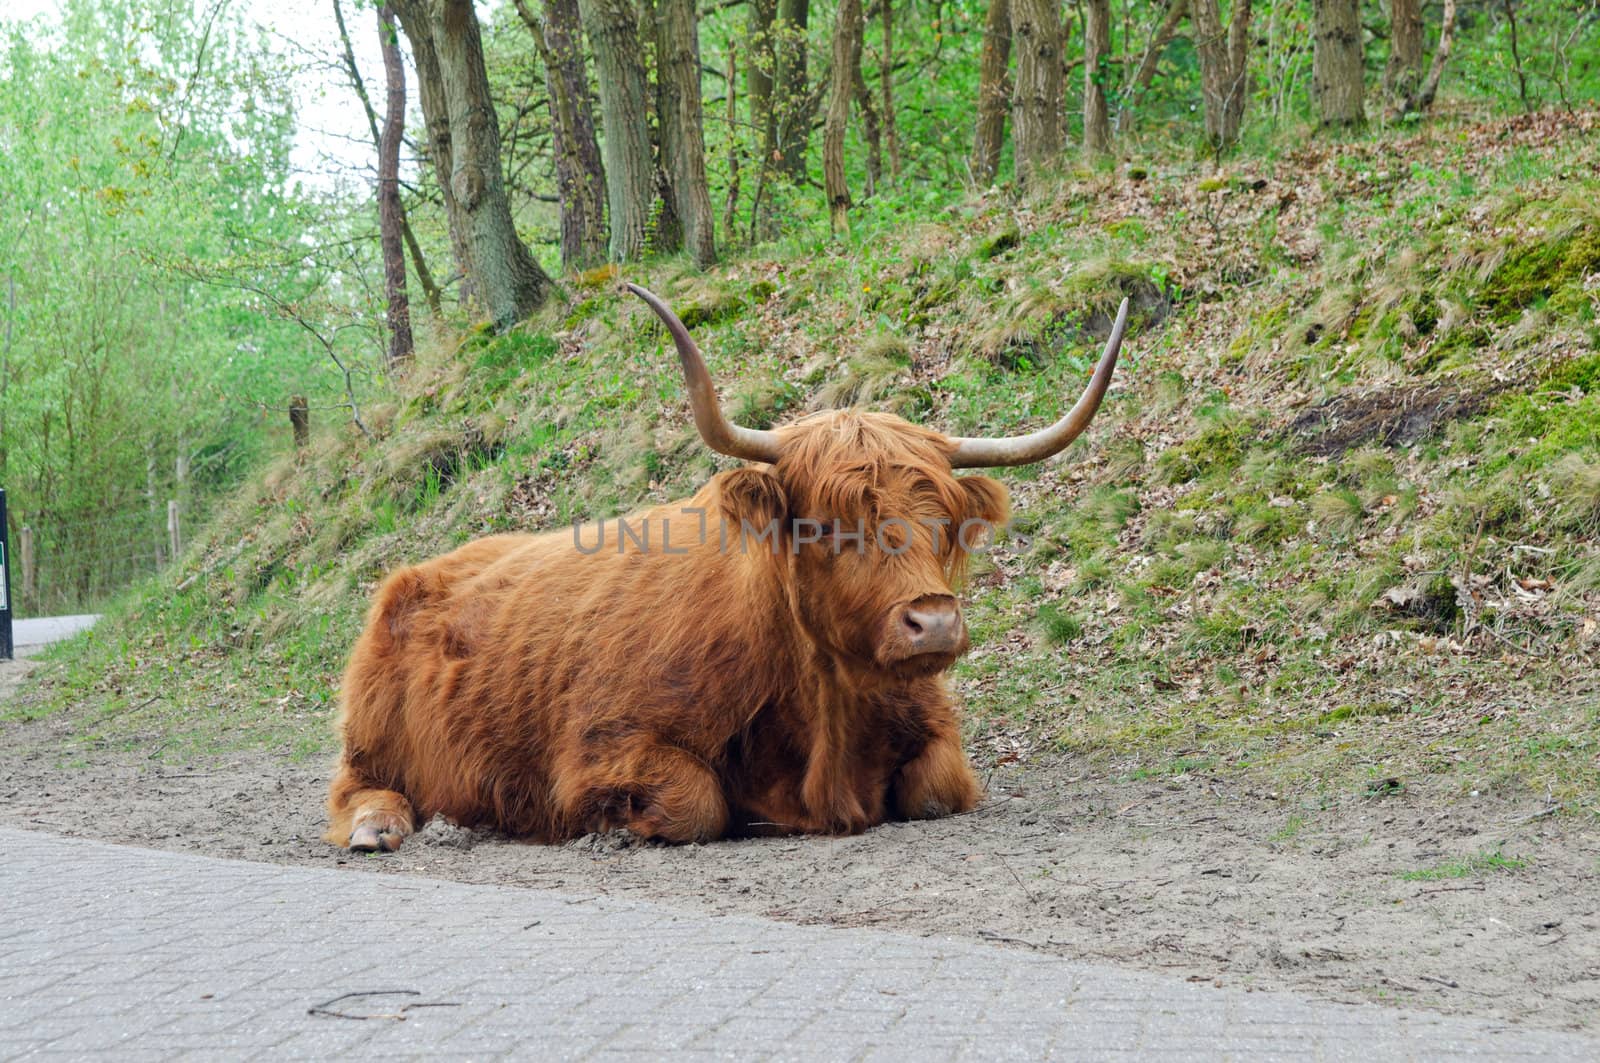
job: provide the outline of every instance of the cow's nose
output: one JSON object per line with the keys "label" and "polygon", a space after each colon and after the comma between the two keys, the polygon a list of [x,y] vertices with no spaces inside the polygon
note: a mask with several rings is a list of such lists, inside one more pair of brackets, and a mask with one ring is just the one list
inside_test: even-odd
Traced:
{"label": "cow's nose", "polygon": [[911,603],[903,608],[900,620],[903,636],[911,655],[959,652],[964,649],[966,636],[963,618],[954,598],[936,597],[925,597]]}

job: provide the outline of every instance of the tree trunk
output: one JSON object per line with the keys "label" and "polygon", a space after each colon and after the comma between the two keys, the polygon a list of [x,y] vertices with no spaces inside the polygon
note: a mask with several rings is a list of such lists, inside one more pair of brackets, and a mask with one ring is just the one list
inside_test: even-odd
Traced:
{"label": "tree trunk", "polygon": [[867,179],[865,195],[868,199],[876,194],[882,178],[882,139],[880,121],[873,95],[858,66],[854,89],[854,98],[861,115],[861,132],[867,148]]}
{"label": "tree trunk", "polygon": [[1457,11],[1456,0],[1444,0],[1440,36],[1430,64],[1428,73],[1414,96],[1408,98],[1399,109],[1401,113],[1410,112],[1424,113],[1429,110],[1435,98],[1444,68],[1451,54]]}
{"label": "tree trunk", "polygon": [[384,268],[388,323],[391,335],[387,356],[388,367],[392,369],[412,357],[414,349],[409,310],[398,171],[405,116],[405,79],[393,13],[384,5],[377,8],[378,28],[385,72],[385,112],[378,151],[378,199],[381,254]]}
{"label": "tree trunk", "polygon": [[1018,179],[1025,184],[1056,163],[1063,148],[1062,117],[1064,105],[1065,65],[1063,55],[1065,33],[1057,0],[1011,0],[1011,25],[1017,51],[1017,67],[1013,106],[1014,147]]}
{"label": "tree trunk", "polygon": [[833,37],[830,101],[825,123],[823,156],[825,193],[829,207],[831,227],[835,236],[849,232],[848,213],[851,201],[844,170],[844,142],[855,85],[861,79],[860,66],[863,31],[863,16],[860,0],[840,0]]}
{"label": "tree trunk", "polygon": [[1188,10],[1188,0],[1171,0],[1166,14],[1153,35],[1142,57],[1119,108],[1116,125],[1119,131],[1123,129],[1132,105],[1146,93],[1153,81],[1166,48],[1176,34],[1178,26]]}
{"label": "tree trunk", "polygon": [[1085,156],[1091,159],[1109,153],[1111,146],[1111,132],[1105,83],[1110,71],[1106,62],[1110,55],[1110,0],[1087,0],[1084,49],[1085,63],[1083,116],[1084,124],[1083,148]]}
{"label": "tree trunk", "polygon": [[882,103],[882,126],[887,145],[891,177],[898,179],[901,169],[900,149],[897,128],[893,90],[894,52],[893,13],[893,0],[880,0],[883,36],[883,46],[880,76]]}
{"label": "tree trunk", "polygon": [[1391,24],[1390,49],[1384,76],[1384,91],[1391,108],[1398,108],[1417,90],[1423,75],[1424,41],[1420,0],[1391,0]]}
{"label": "tree trunk", "polygon": [[723,223],[725,238],[732,242],[735,233],[740,192],[740,171],[743,152],[743,139],[737,134],[738,110],[737,83],[738,71],[737,41],[729,41],[726,75],[726,125],[730,132],[728,143],[728,176]]}
{"label": "tree trunk", "polygon": [[501,159],[498,120],[490,92],[479,25],[471,0],[432,0],[431,18],[438,61],[445,92],[454,152],[451,188],[464,217],[475,270],[474,283],[493,323],[504,331],[544,304],[554,286],[517,235],[505,190]]}
{"label": "tree trunk", "polygon": [[1010,92],[1007,75],[1011,47],[1010,0],[989,0],[981,52],[976,124],[971,169],[974,182],[980,186],[989,185],[998,174],[1004,139],[1006,113]]}
{"label": "tree trunk", "polygon": [[589,93],[587,73],[581,43],[581,29],[577,0],[545,0],[543,20],[533,11],[530,0],[515,0],[516,9],[531,33],[543,64],[551,114],[551,139],[560,203],[561,250],[563,266],[569,270],[585,269],[603,262],[606,255],[605,178]]}
{"label": "tree trunk", "polygon": [[473,285],[476,272],[467,235],[468,223],[454,195],[451,180],[454,167],[454,148],[447,100],[437,54],[432,26],[425,0],[389,0],[388,5],[398,18],[409,42],[418,79],[418,96],[427,132],[427,153],[432,164],[446,216],[447,229],[461,282],[460,302],[467,306],[475,297]]}
{"label": "tree trunk", "polygon": [[653,192],[653,170],[648,126],[646,73],[632,0],[578,0],[585,30],[594,53],[604,131],[602,144],[606,174],[610,223],[610,256],[613,261],[633,261],[643,254]]}
{"label": "tree trunk", "polygon": [[774,60],[773,35],[776,0],[749,0],[746,36],[746,71],[749,121],[762,151],[762,167],[771,166],[776,142],[775,112],[772,103]]}
{"label": "tree trunk", "polygon": [[[647,245],[650,251],[671,255],[682,250],[684,245],[684,226],[679,213],[667,162],[667,140],[672,134],[665,116],[675,109],[675,104],[667,100],[668,85],[661,75],[660,39],[657,0],[640,0],[639,36],[643,47],[647,82],[653,94],[649,103],[652,109],[649,129],[653,158],[651,216],[647,231]],[[655,81],[649,82],[653,71]]]}
{"label": "tree trunk", "polygon": [[1360,127],[1365,121],[1363,104],[1364,76],[1362,29],[1359,18],[1359,0],[1313,0],[1314,45],[1313,60],[1313,92],[1323,127]]}
{"label": "tree trunk", "polygon": [[[377,115],[373,107],[351,45],[341,3],[334,0],[333,9],[341,41],[346,72],[366,114],[375,152],[382,152],[382,136]],[[431,313],[436,320],[442,315],[441,295],[410,225],[403,201],[397,201],[399,227],[406,249],[409,253]],[[394,35],[393,12],[390,8],[389,34]],[[402,99],[404,70],[402,65],[399,75],[402,81]]]}
{"label": "tree trunk", "polygon": [[716,262],[715,227],[706,175],[697,12],[697,0],[660,0],[657,25],[657,74],[660,91],[659,122],[666,170],[670,179],[673,200],[684,228],[685,241],[696,267],[704,270]]}
{"label": "tree trunk", "polygon": [[1248,62],[1249,28],[1252,13],[1250,0],[1235,0],[1229,25],[1222,26],[1217,0],[1190,0],[1201,72],[1205,135],[1211,146],[1219,152],[1232,148],[1238,141],[1249,85]]}
{"label": "tree trunk", "polygon": [[1503,7],[1509,32],[1509,47],[1513,63],[1513,68],[1518,80],[1519,97],[1526,112],[1531,113],[1534,107],[1528,95],[1526,74],[1519,45],[1519,37],[1514,3],[1510,0],[1502,0]]}
{"label": "tree trunk", "polygon": [[411,261],[416,272],[431,314],[436,321],[442,317],[442,304],[441,293],[428,266],[427,261],[415,235],[409,220],[409,215],[402,202],[401,215],[401,230]]}
{"label": "tree trunk", "polygon": [[811,112],[806,100],[809,82],[807,69],[808,55],[807,38],[810,0],[777,0],[776,15],[773,24],[774,71],[772,97],[775,139],[768,153],[776,156],[778,170],[794,181],[802,181],[807,175],[806,157],[809,138]]}

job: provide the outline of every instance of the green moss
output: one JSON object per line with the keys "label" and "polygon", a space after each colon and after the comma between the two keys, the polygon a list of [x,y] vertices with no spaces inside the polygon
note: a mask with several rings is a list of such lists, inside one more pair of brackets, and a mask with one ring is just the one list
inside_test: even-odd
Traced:
{"label": "green moss", "polygon": [[1482,535],[1494,535],[1517,525],[1525,514],[1525,495],[1517,484],[1499,479],[1486,485],[1462,489],[1456,492],[1441,515],[1448,532],[1469,543]]}
{"label": "green moss", "polygon": [[692,329],[705,325],[715,324],[735,318],[745,310],[748,304],[743,298],[728,292],[712,292],[679,308],[678,315],[685,326]]}
{"label": "green moss", "polygon": [[1234,338],[1222,360],[1223,364],[1238,364],[1253,350],[1281,333],[1290,316],[1290,304],[1286,301],[1275,304],[1259,314]]}
{"label": "green moss", "polygon": [[1492,344],[1493,336],[1489,330],[1481,326],[1465,325],[1452,330],[1427,349],[1411,366],[1418,375],[1475,364],[1479,360],[1482,350]]}
{"label": "green moss", "polygon": [[[1580,285],[1585,276],[1600,267],[1600,226],[1588,225],[1568,235],[1546,241],[1512,246],[1486,283],[1479,301],[1498,323],[1513,320],[1525,309],[1551,299],[1569,285]],[[1576,309],[1576,302],[1564,299],[1562,309]]]}
{"label": "green moss", "polygon": [[1017,247],[1022,239],[1020,229],[1013,223],[992,236],[980,241],[974,250],[974,254],[978,259],[988,261]]}
{"label": "green moss", "polygon": [[563,321],[563,329],[569,331],[577,327],[582,323],[595,315],[606,302],[598,297],[590,297],[574,305],[571,311]]}
{"label": "green moss", "polygon": [[1590,395],[1600,389],[1600,353],[1559,363],[1549,369],[1540,379],[1541,386],[1549,390],[1566,391],[1574,387]]}
{"label": "green moss", "polygon": [[913,310],[919,312],[926,322],[926,312],[951,302],[960,292],[961,282],[953,277],[943,277],[933,281],[912,301]]}
{"label": "green moss", "polygon": [[1149,237],[1148,229],[1143,219],[1131,216],[1126,218],[1118,219],[1107,226],[1106,231],[1109,235],[1126,240],[1137,245],[1146,242]]}
{"label": "green moss", "polygon": [[1400,309],[1410,320],[1418,335],[1429,335],[1440,321],[1441,311],[1437,300],[1431,291],[1424,290],[1409,297]]}
{"label": "green moss", "polygon": [[1156,464],[1157,475],[1162,482],[1171,484],[1184,483],[1214,472],[1236,468],[1244,459],[1248,447],[1255,435],[1254,423],[1244,418],[1226,418],[1218,420],[1193,439],[1165,451],[1158,457]]}

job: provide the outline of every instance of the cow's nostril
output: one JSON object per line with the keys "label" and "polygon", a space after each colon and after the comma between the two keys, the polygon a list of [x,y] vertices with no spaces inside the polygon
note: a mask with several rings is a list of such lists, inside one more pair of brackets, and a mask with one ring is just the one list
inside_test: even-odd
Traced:
{"label": "cow's nostril", "polygon": [[913,602],[900,605],[884,619],[883,640],[879,656],[886,662],[908,661],[914,658],[929,660],[943,660],[945,656],[964,652],[967,645],[967,636],[961,613],[952,596],[928,595]]}

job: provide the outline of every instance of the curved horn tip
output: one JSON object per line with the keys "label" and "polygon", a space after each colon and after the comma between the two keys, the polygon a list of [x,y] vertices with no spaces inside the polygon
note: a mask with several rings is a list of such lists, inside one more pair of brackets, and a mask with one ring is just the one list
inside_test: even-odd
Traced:
{"label": "curved horn tip", "polygon": [[703,440],[715,451],[744,460],[771,463],[777,461],[779,454],[777,436],[769,430],[748,429],[730,422],[724,416],[717,401],[714,383],[698,346],[677,314],[664,302],[647,289],[626,281],[627,288],[645,302],[660,320],[671,337],[678,354],[696,427]]}
{"label": "curved horn tip", "polygon": [[1043,460],[1062,451],[1085,430],[1095,415],[1109,387],[1126,329],[1130,299],[1124,296],[1104,352],[1086,388],[1072,408],[1053,425],[1025,436],[998,439],[953,437],[956,449],[951,459],[952,468],[1001,467],[1028,464]]}

